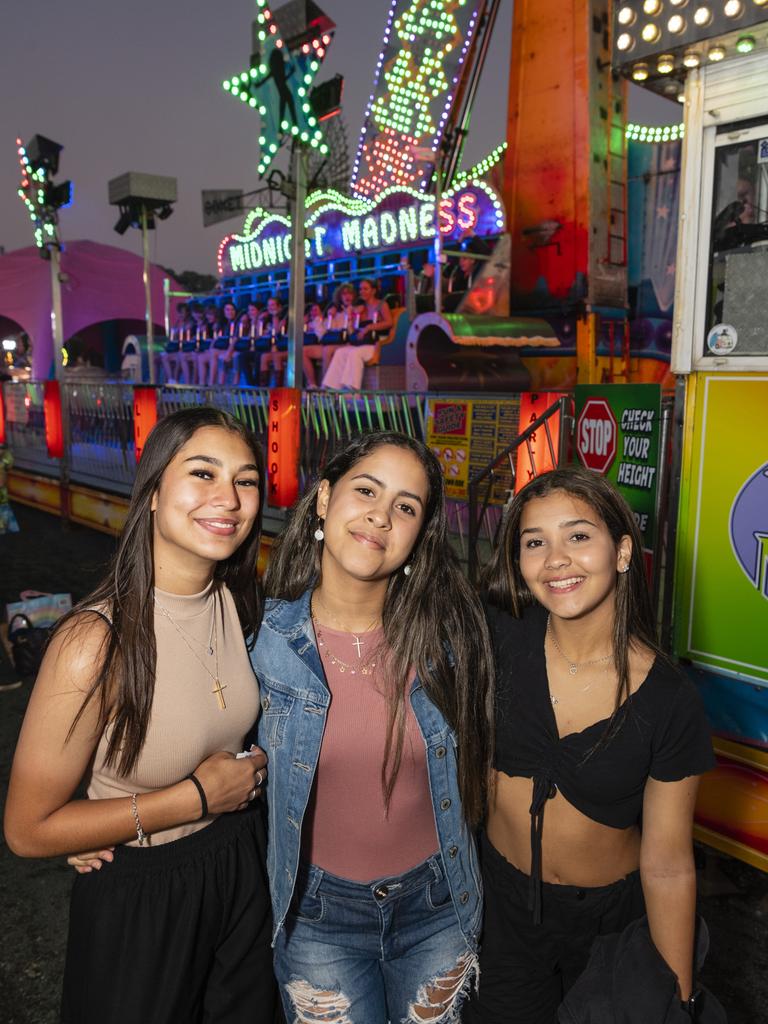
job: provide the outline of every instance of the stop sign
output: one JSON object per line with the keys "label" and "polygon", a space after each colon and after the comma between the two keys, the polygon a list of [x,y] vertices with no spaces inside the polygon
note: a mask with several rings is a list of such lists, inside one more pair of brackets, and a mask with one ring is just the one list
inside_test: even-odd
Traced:
{"label": "stop sign", "polygon": [[584,466],[601,474],[605,474],[613,462],[616,454],[617,444],[617,421],[606,399],[593,397],[587,400],[578,418],[576,444],[577,454]]}

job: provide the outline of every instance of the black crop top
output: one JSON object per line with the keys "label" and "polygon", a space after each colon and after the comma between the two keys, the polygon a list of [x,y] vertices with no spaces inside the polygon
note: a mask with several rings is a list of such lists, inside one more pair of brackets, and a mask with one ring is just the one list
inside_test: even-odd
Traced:
{"label": "black crop top", "polygon": [[640,821],[645,783],[649,777],[662,781],[675,781],[710,770],[715,764],[709,729],[700,697],[693,683],[662,659],[656,658],[645,680],[627,702],[625,716],[613,737],[588,757],[608,725],[607,719],[560,738],[549,694],[544,647],[547,613],[539,604],[526,608],[520,620],[491,606],[486,608],[497,667],[495,769],[508,775],[532,778],[534,785],[531,809],[532,878],[532,906],[535,920],[540,920],[541,840],[545,802],[559,789],[565,799],[584,815],[604,825],[624,830]]}

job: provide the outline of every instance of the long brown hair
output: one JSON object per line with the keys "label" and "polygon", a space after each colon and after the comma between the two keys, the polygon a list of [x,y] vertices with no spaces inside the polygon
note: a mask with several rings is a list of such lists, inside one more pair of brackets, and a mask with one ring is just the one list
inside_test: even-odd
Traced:
{"label": "long brown hair", "polygon": [[153,499],[168,464],[199,428],[219,427],[239,435],[253,453],[259,476],[259,512],[249,535],[229,558],[217,564],[213,577],[231,591],[245,638],[252,645],[261,620],[262,602],[257,576],[265,482],[263,451],[256,437],[243,423],[226,413],[212,407],[200,406],[181,409],[160,420],[150,433],[139,463],[126,522],[108,573],[96,588],[58,623],[57,630],[69,627],[68,643],[76,639],[79,627],[93,620],[86,613],[101,609],[112,625],[105,638],[101,663],[70,731],[74,729],[87,704],[95,698],[99,706],[99,731],[111,725],[105,764],[116,765],[120,775],[128,775],[135,766],[148,730],[155,686],[156,646],[154,623]]}
{"label": "long brown hair", "polygon": [[632,542],[632,551],[627,572],[617,573],[612,641],[612,649],[618,680],[613,713],[597,747],[609,740],[621,726],[631,692],[629,662],[630,648],[644,646],[662,656],[656,637],[656,627],[642,554],[642,539],[631,509],[616,489],[604,477],[581,467],[574,466],[556,469],[533,479],[512,500],[507,510],[495,551],[483,575],[482,586],[490,602],[519,619],[525,607],[536,603],[520,571],[520,524],[523,510],[530,501],[560,491],[588,504],[603,521],[613,542],[617,547],[622,537],[629,536]]}
{"label": "long brown hair", "polygon": [[[405,732],[405,704],[409,675],[414,668],[427,694],[455,732],[458,745],[458,780],[464,814],[470,825],[478,824],[484,813],[491,759],[493,719],[493,661],[484,614],[477,598],[459,566],[448,537],[442,473],[439,462],[427,447],[406,435],[392,432],[376,432],[356,439],[329,461],[321,476],[332,486],[361,460],[383,446],[393,446],[414,453],[424,468],[428,483],[428,496],[421,531],[409,558],[410,576],[398,570],[389,579],[382,617],[393,683],[389,696],[389,720],[382,779],[385,802],[389,803],[401,764]],[[272,548],[265,578],[266,597],[293,601],[318,584],[321,576],[321,545],[314,538],[319,480],[296,505],[286,528]]]}

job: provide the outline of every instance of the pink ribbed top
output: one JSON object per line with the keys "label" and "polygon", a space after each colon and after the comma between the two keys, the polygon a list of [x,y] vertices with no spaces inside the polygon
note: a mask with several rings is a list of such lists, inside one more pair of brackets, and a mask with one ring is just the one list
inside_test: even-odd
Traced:
{"label": "pink ribbed top", "polygon": [[[374,651],[383,644],[383,629],[363,634],[360,658],[354,642],[354,634],[333,630],[321,624],[318,629],[322,639],[319,650],[331,698],[316,774],[302,836],[302,859],[338,876],[362,883],[403,873],[437,852],[438,842],[429,786],[425,744],[407,697],[405,741],[399,775],[386,813],[381,776],[386,740],[388,712],[381,659]],[[377,663],[371,675],[363,675],[359,669],[372,659]]]}

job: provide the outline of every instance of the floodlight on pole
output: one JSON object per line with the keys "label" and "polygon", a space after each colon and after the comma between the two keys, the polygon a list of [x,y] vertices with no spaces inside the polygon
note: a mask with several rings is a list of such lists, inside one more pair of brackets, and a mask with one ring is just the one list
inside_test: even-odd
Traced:
{"label": "floodlight on pole", "polygon": [[120,215],[114,227],[115,232],[122,235],[131,227],[139,227],[142,233],[143,279],[145,294],[145,317],[149,378],[151,384],[155,384],[154,343],[151,292],[151,269],[150,265],[148,231],[155,228],[155,218],[164,220],[171,216],[177,196],[177,183],[176,178],[132,172],[128,172],[108,182],[109,203],[118,207]]}

